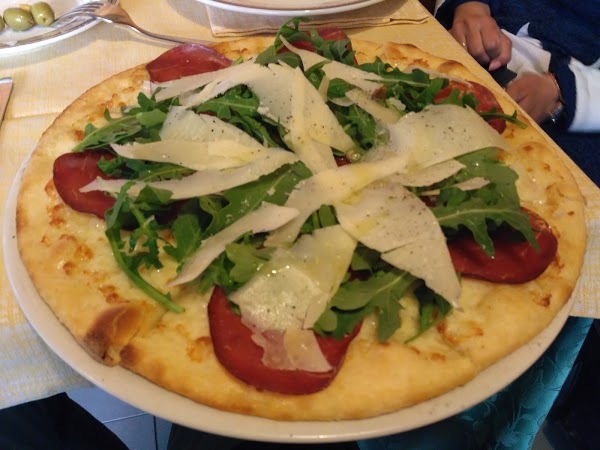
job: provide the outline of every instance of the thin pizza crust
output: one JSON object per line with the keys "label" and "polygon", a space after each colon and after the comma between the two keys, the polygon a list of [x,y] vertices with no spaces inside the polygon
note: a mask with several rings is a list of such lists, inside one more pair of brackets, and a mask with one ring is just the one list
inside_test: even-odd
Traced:
{"label": "thin pizza crust", "polygon": [[[537,280],[517,286],[463,279],[462,309],[454,310],[448,318],[408,345],[404,341],[417,331],[417,301],[408,296],[402,300],[401,320],[403,327],[384,345],[375,339],[375,320],[367,320],[351,345],[340,372],[329,387],[315,394],[296,396],[259,391],[229,375],[218,363],[212,348],[206,309],[208,298],[185,286],[173,293],[173,300],[185,307],[185,314],[166,312],[153,301],[145,298],[118,269],[104,236],[104,223],[91,215],[74,212],[63,203],[52,185],[52,163],[57,156],[68,151],[81,137],[86,123],[101,123],[104,109],[116,110],[121,106],[132,103],[148,75],[142,66],[110,78],[81,96],[58,117],[42,138],[23,175],[17,210],[18,243],[23,261],[40,295],[83,347],[94,357],[108,364],[120,364],[163,387],[209,406],[232,412],[281,420],[337,420],[366,418],[390,412],[433,398],[468,382],[482,370],[532,339],[549,324],[569,299],[582,265],[586,236],[583,198],[570,172],[533,126],[523,130],[509,124],[504,136],[514,149],[505,154],[506,161],[519,173],[518,187],[524,206],[541,215],[551,226],[559,242],[557,258]],[[390,43],[383,44],[353,40],[359,62],[370,61],[376,56],[401,68],[417,65],[479,83],[461,64],[428,54],[411,45]],[[271,43],[273,38],[252,38],[215,45],[216,50],[233,59],[255,55]],[[163,285],[174,276],[175,267],[168,266],[159,274],[147,274],[155,285]],[[516,107],[502,94],[495,92],[505,111],[513,111]]]}

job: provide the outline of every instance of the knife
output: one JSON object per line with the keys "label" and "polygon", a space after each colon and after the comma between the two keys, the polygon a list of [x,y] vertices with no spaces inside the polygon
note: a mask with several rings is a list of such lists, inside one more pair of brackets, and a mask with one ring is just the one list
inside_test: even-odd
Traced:
{"label": "knife", "polygon": [[12,89],[13,81],[11,77],[7,77],[3,78],[0,78],[0,123],[1,123],[7,106]]}

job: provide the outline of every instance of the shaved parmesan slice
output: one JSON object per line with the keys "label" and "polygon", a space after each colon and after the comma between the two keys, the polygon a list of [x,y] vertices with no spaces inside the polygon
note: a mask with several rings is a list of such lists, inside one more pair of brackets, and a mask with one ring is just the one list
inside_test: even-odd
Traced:
{"label": "shaved parmesan slice", "polygon": [[414,170],[424,168],[482,148],[494,147],[508,150],[508,146],[502,137],[491,127],[471,108],[465,108],[453,105],[432,105],[417,113],[408,113],[395,123],[388,126],[391,141],[385,146],[373,149],[369,152],[368,160],[381,159],[394,155],[409,155],[407,169]]}
{"label": "shaved parmesan slice", "polygon": [[258,273],[241,288],[230,295],[230,299],[238,305],[244,320],[261,330],[278,330],[310,328],[322,313],[344,278],[350,264],[357,242],[338,225],[317,230],[311,235],[302,235],[290,249],[279,248],[275,251],[271,259],[262,267]]}
{"label": "shaved parmesan slice", "polygon": [[202,103],[223,93],[228,89],[239,84],[244,84],[251,88],[260,99],[260,113],[278,122],[287,129],[306,134],[318,142],[343,151],[347,151],[355,147],[352,140],[346,133],[313,85],[305,78],[301,70],[289,67],[272,64],[267,67],[254,64],[252,68],[247,68],[240,73],[235,73],[224,79],[217,79],[209,84],[200,92],[181,99],[181,105],[188,107]]}
{"label": "shaved parmesan slice", "polygon": [[388,180],[407,186],[419,187],[430,186],[443,180],[455,174],[465,167],[463,164],[454,159],[446,161],[430,166],[423,169],[406,173],[399,173],[388,178]]}
{"label": "shaved parmesan slice", "polygon": [[[480,189],[490,183],[489,180],[482,177],[475,177],[455,184],[451,187],[455,187],[464,191],[475,190]],[[437,195],[440,193],[440,189],[428,190],[430,191],[421,192],[421,195],[425,196],[430,195]]]}
{"label": "shaved parmesan slice", "polygon": [[172,107],[169,112],[160,132],[161,141],[142,144],[136,143],[125,145],[112,144],[112,148],[120,155],[129,158],[160,162],[167,162],[176,164],[196,170],[223,169],[240,166],[268,154],[281,151],[280,149],[269,149],[238,128],[215,117],[204,114],[198,114],[181,107]]}
{"label": "shaved parmesan slice", "polygon": [[280,370],[294,370],[292,364],[287,356],[283,341],[284,337],[284,333],[280,331],[269,330],[265,331],[259,329],[251,323],[246,320],[242,319],[243,324],[247,327],[252,330],[251,340],[257,345],[262,348],[263,352],[261,360],[262,364],[267,367]]}
{"label": "shaved parmesan slice", "polygon": [[[302,95],[294,95],[293,99],[290,106],[292,120],[287,123],[290,132],[283,138],[286,143],[300,158],[303,163],[314,173],[337,167],[330,146],[317,141],[310,136],[307,132],[306,109],[306,96]],[[298,93],[302,93],[306,87],[306,81],[302,71],[294,71],[293,82],[294,83],[293,90]]]}
{"label": "shaved parmesan slice", "polygon": [[436,218],[428,207],[413,194],[398,184],[382,181],[368,186],[349,198],[336,204],[337,218],[341,225],[348,233],[368,247],[380,252],[383,259],[396,267],[424,280],[427,286],[457,307],[460,294],[460,285],[454,269],[446,243],[446,239]]}
{"label": "shaved parmesan slice", "polygon": [[178,79],[156,84],[155,87],[158,90],[155,95],[156,100],[159,101],[178,96],[186,92],[195,90],[217,80],[224,80],[238,73],[246,70],[250,66],[256,66],[252,60],[239,64],[235,64],[219,70],[207,72],[195,75],[184,77]]}
{"label": "shaved parmesan slice", "polygon": [[[237,168],[224,170],[209,170],[197,172],[184,178],[144,183],[145,182],[135,182],[127,193],[135,198],[146,185],[159,189],[166,190],[172,193],[171,199],[175,200],[191,198],[215,193],[248,183],[274,171],[283,165],[295,162],[299,159],[293,153],[281,150],[255,160],[243,166]],[[87,192],[98,190],[113,193],[118,193],[124,185],[131,181],[123,179],[109,180],[98,178],[87,185],[81,188],[79,192]]]}
{"label": "shaved parmesan slice", "polygon": [[264,110],[265,115],[280,122],[283,126],[298,133],[305,133],[316,141],[345,152],[355,147],[352,140],[346,133],[313,85],[305,78],[301,70],[277,65],[268,66],[278,81],[275,86],[272,81],[265,83],[265,79],[250,84],[250,86],[259,97],[261,106]]}
{"label": "shaved parmesan slice", "polygon": [[401,116],[398,111],[385,107],[383,104],[372,99],[366,92],[359,89],[354,89],[345,93],[345,96],[362,109],[379,121],[387,124],[391,124],[397,122]]}
{"label": "shaved parmesan slice", "polygon": [[181,140],[205,142],[209,142],[218,141],[222,139],[228,139],[237,141],[243,146],[249,148],[261,149],[265,147],[249,135],[235,126],[209,114],[198,114],[183,107],[171,107],[159,134],[162,140]]}
{"label": "shaved parmesan slice", "polygon": [[299,234],[301,227],[311,214],[322,205],[332,205],[373,182],[380,179],[401,171],[405,169],[405,159],[401,156],[380,161],[356,163],[321,172],[299,183],[289,196],[285,205],[299,210],[299,215],[293,220],[284,226],[271,233],[265,242],[265,246],[276,246],[293,242]]}
{"label": "shaved parmesan slice", "polygon": [[283,345],[290,364],[296,370],[303,370],[311,372],[326,372],[333,369],[325,357],[312,330],[287,329],[283,337]]}
{"label": "shaved parmesan slice", "polygon": [[313,331],[309,330],[291,329],[283,331],[265,330],[260,330],[243,319],[243,322],[253,331],[252,338],[253,342],[263,349],[263,353],[261,361],[266,367],[279,370],[302,370],[312,372],[326,372],[332,369],[332,367],[327,360],[322,351],[315,336]]}
{"label": "shaved parmesan slice", "polygon": [[284,137],[284,142],[297,154],[300,159],[308,168],[312,173],[316,173],[330,169],[335,169],[337,165],[331,149],[329,146],[318,142],[303,134],[292,131]]}
{"label": "shaved parmesan slice", "polygon": [[176,164],[188,168],[196,170],[218,170],[241,166],[269,152],[266,148],[257,149],[245,147],[235,140],[223,139],[218,141],[202,143],[198,142],[175,140],[160,141],[143,144],[136,143],[127,145],[119,145],[115,144],[111,146],[116,153],[127,158]]}
{"label": "shaved parmesan slice", "polygon": [[276,80],[276,76],[270,68],[257,64],[252,63],[237,66],[237,70],[230,70],[224,69],[220,70],[218,76],[204,86],[204,88],[199,92],[186,95],[180,95],[180,105],[187,107],[194,106],[205,102],[222,94],[231,88],[238,85],[243,85],[264,84],[271,85],[273,89],[278,89],[281,81]]}
{"label": "shaved parmesan slice", "polygon": [[285,46],[291,51],[300,57],[305,70],[323,62],[327,62],[321,67],[327,78],[332,79],[339,78],[361,89],[371,95],[377,90],[381,88],[383,79],[381,76],[332,60],[323,57],[314,52],[301,49],[295,47],[284,39],[280,37]]}
{"label": "shaved parmesan slice", "polygon": [[263,202],[259,208],[242,217],[231,225],[212,236],[204,240],[196,253],[189,258],[176,278],[169,283],[169,286],[174,286],[191,281],[200,275],[213,260],[225,250],[226,245],[234,241],[247,232],[258,233],[272,230],[287,222],[297,215],[297,211],[293,209],[279,206],[269,203]]}

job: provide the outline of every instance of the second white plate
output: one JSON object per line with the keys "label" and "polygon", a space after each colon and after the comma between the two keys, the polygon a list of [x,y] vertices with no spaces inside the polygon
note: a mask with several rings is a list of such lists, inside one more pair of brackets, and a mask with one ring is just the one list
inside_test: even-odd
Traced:
{"label": "second white plate", "polygon": [[255,14],[285,16],[309,16],[331,14],[353,10],[379,3],[385,0],[279,0],[196,0],[207,5],[222,9],[249,14]]}
{"label": "second white plate", "polygon": [[[82,17],[57,28],[36,26],[26,31],[18,32],[11,30],[7,27],[0,33],[0,56],[7,54],[13,54],[35,49],[53,43],[80,33],[96,25],[98,21],[89,17]],[[87,3],[85,0],[46,0],[53,9],[57,17],[82,4]],[[34,1],[22,0],[0,0],[0,15],[9,7],[16,7],[22,4],[30,4]],[[116,4],[119,0],[106,0],[107,2]]]}

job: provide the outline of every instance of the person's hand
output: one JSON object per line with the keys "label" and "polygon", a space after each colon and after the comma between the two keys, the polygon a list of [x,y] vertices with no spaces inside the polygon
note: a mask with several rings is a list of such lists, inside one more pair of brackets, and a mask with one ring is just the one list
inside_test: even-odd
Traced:
{"label": "person's hand", "polygon": [[475,1],[464,3],[456,8],[452,27],[449,31],[452,35],[478,62],[491,71],[507,64],[511,57],[512,44],[509,38],[504,35],[491,15],[489,7],[485,4]]}
{"label": "person's hand", "polygon": [[560,93],[559,89],[551,75],[547,74],[527,73],[511,82],[506,88],[506,92],[539,124],[549,118],[551,113],[560,105]]}

